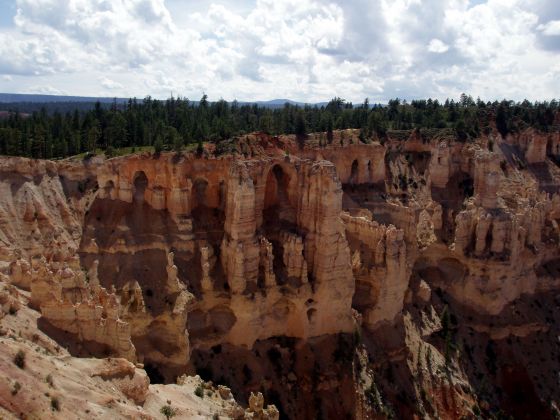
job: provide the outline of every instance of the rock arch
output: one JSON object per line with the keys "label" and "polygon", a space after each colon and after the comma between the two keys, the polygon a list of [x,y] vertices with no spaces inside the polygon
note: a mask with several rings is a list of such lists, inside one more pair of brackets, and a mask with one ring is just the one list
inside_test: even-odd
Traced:
{"label": "rock arch", "polygon": [[350,174],[349,183],[354,184],[358,183],[359,181],[359,164],[358,159],[356,159],[352,162],[351,166],[351,170]]}
{"label": "rock arch", "polygon": [[311,323],[315,321],[317,317],[317,310],[314,308],[309,308],[306,313],[307,315],[308,321]]}
{"label": "rock arch", "polygon": [[139,171],[134,174],[133,181],[133,200],[139,202],[143,202],[145,199],[145,194],[149,184],[148,179],[144,171]]}
{"label": "rock arch", "polygon": [[219,197],[219,190],[215,184],[211,184],[207,178],[203,177],[197,177],[193,179],[190,195],[190,212],[193,222],[193,228],[199,239],[204,239],[211,240],[212,246],[217,246],[222,237],[224,228],[225,216],[223,209],[220,208]]}
{"label": "rock arch", "polygon": [[448,286],[454,283],[461,283],[468,271],[467,267],[456,258],[446,257],[440,259],[436,261],[422,257],[415,261],[412,272],[413,278],[416,274],[421,279],[422,279],[432,287],[441,287]]}
{"label": "rock arch", "polygon": [[279,164],[275,164],[269,169],[266,179],[263,210],[263,225],[269,225],[284,224],[295,225],[296,221],[296,206],[293,199],[294,177],[296,175]]}
{"label": "rock arch", "polygon": [[108,180],[105,184],[102,191],[102,196],[101,198],[113,199],[114,198],[115,190],[115,184],[113,180]]}
{"label": "rock arch", "polygon": [[271,169],[268,174],[266,181],[265,199],[265,203],[264,207],[267,208],[279,204],[280,201],[288,199],[289,175],[286,174],[280,165],[276,164]]}
{"label": "rock arch", "polygon": [[[264,196],[263,210],[262,233],[271,246],[272,255],[267,254],[268,261],[265,265],[271,262],[277,283],[282,285],[290,279],[290,273],[286,264],[290,260],[292,250],[286,240],[287,235],[292,238],[297,232],[297,213],[295,201],[296,190],[295,181],[296,174],[293,169],[277,163],[272,166],[267,173]],[[298,256],[303,259],[301,249]]]}
{"label": "rock arch", "polygon": [[191,195],[191,212],[195,209],[201,207],[208,207],[208,197],[209,183],[207,179],[202,177],[197,177],[193,182],[192,186]]}

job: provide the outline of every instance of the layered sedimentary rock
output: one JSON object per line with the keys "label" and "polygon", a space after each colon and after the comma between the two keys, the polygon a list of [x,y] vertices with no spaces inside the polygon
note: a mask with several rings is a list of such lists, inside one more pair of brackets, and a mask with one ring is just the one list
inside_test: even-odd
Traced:
{"label": "layered sedimentary rock", "polygon": [[392,225],[388,227],[371,220],[371,215],[365,211],[361,216],[353,216],[343,213],[342,217],[345,224],[347,236],[350,243],[352,255],[352,266],[356,282],[357,292],[354,299],[354,305],[362,312],[366,325],[374,326],[381,321],[392,321],[401,311],[405,293],[408,287],[408,279],[410,272],[406,260],[406,245],[404,239],[404,232]]}
{"label": "layered sedimentary rock", "polygon": [[[173,384],[151,384],[147,372],[139,365],[122,358],[108,357],[102,358],[74,357],[40,328],[41,321],[40,314],[28,307],[28,294],[15,286],[1,282],[0,287],[0,366],[3,374],[0,378],[0,416],[5,420],[24,416],[35,418],[140,418],[149,419],[162,417],[162,407],[167,407],[174,418],[259,418],[265,420],[277,420],[279,416],[278,410],[266,399],[267,407],[260,392],[250,396],[251,403],[246,409],[237,403],[229,388],[203,381],[199,376],[182,376]],[[19,356],[22,363],[15,364],[13,360]]]}
{"label": "layered sedimentary rock", "polygon": [[[141,349],[138,359],[150,365],[173,361],[178,366],[187,366],[192,338],[195,345],[209,346],[219,342],[250,346],[255,340],[280,335],[305,338],[332,333],[352,331],[351,302],[354,288],[348,246],[340,215],[342,190],[333,165],[325,161],[300,160],[234,161],[230,159],[207,161],[202,172],[199,160],[177,162],[140,156],[130,160],[68,164],[60,168],[46,169],[50,164],[37,164],[35,179],[23,182],[22,187],[32,189],[34,193],[14,196],[25,209],[33,207],[49,223],[58,223],[65,242],[53,241],[48,230],[44,228],[35,248],[21,249],[18,245],[28,246],[26,239],[9,242],[14,250],[6,250],[6,270],[13,284],[31,291],[31,304],[42,311],[44,319],[59,330],[72,334],[85,346],[96,343],[114,354],[135,360],[135,347]],[[69,199],[49,202],[35,190],[43,183],[51,185],[55,193],[64,191],[62,171],[75,174],[81,171],[92,179],[72,181],[76,191],[68,187]],[[37,229],[37,219],[27,210],[7,217],[22,225],[22,231]],[[12,159],[5,171],[15,178],[24,159]],[[151,263],[146,274],[137,265]],[[67,206],[68,200],[76,200],[75,209]],[[155,335],[159,338],[150,341],[144,337]],[[76,251],[80,252],[82,263],[76,259]]]}
{"label": "layered sedimentary rock", "polygon": [[52,273],[47,263],[43,260],[37,270],[32,271],[31,290],[31,305],[40,309],[44,320],[52,326],[61,331],[73,334],[78,342],[93,343],[107,347],[109,352],[132,361],[136,360],[135,349],[131,341],[131,334],[130,325],[120,319],[121,308],[119,299],[116,295],[99,286],[95,264],[87,277],[78,267],[72,267],[67,266]]}
{"label": "layered sedimentary rock", "polygon": [[[143,364],[154,381],[172,382],[178,375],[204,368],[209,377],[229,376],[238,395],[260,390],[276,395],[298,374],[305,379],[305,393],[320,389],[327,400],[347,378],[341,371],[335,379],[315,372],[322,366],[334,366],[339,361],[315,358],[316,367],[303,360],[325,343],[346,363],[382,353],[383,363],[393,364],[427,388],[472,404],[465,389],[478,381],[467,377],[468,366],[451,373],[450,333],[460,336],[462,326],[494,341],[549,333],[554,314],[545,314],[547,321],[521,320],[509,315],[528,298],[560,289],[560,200],[559,133],[541,133],[532,129],[502,138],[495,130],[475,141],[461,143],[449,130],[393,132],[381,142],[360,143],[354,130],[335,132],[331,144],[314,144],[320,134],[309,136],[305,148],[297,148],[292,137],[271,138],[263,133],[244,140],[251,152],[217,157],[141,154],[105,160],[46,162],[8,157],[1,162],[0,250],[1,281],[7,285],[0,292],[2,314],[20,310],[14,293],[28,293],[30,306],[41,312],[44,330],[64,338],[75,355],[119,356]],[[351,402],[366,413],[380,391],[365,370]],[[282,371],[289,363],[288,350],[298,355],[292,371],[274,381],[257,360],[265,354],[274,370]],[[360,331],[367,337],[361,351],[348,358],[344,340]],[[249,401],[248,416],[265,416],[257,393]],[[231,378],[227,363],[241,355],[244,364],[234,363],[244,378]],[[384,389],[397,405],[406,406],[389,385]],[[403,392],[418,399],[419,387],[408,384]],[[448,370],[453,386],[446,383],[435,367]],[[328,414],[341,415],[340,407],[322,404]],[[451,312],[465,323],[449,328]],[[302,402],[283,408],[294,417]],[[541,398],[560,399],[553,391]],[[470,409],[456,409],[468,416]],[[215,359],[215,371],[207,372]],[[293,401],[282,395],[278,401]]]}

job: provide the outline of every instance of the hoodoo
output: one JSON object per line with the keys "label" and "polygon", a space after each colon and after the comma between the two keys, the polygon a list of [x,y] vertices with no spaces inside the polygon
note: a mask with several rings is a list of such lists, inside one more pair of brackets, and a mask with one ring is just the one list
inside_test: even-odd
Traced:
{"label": "hoodoo", "polygon": [[[303,146],[292,136],[245,135],[237,149],[225,154],[140,153],[109,159],[47,161],[5,157],[0,160],[0,231],[1,249],[0,314],[1,367],[10,376],[0,379],[0,413],[17,412],[22,406],[41,417],[41,401],[18,402],[13,390],[16,382],[30,387],[33,374],[55,378],[51,392],[64,400],[72,387],[99,393],[93,399],[98,415],[135,416],[156,415],[165,398],[187,413],[248,418],[373,418],[384,417],[465,418],[498,409],[515,416],[526,409],[552,414],[560,397],[554,372],[560,368],[557,349],[560,279],[560,173],[557,138],[530,129],[504,138],[491,133],[466,143],[445,130],[429,134],[419,130],[388,132],[383,141],[362,141],[358,130],[334,131],[327,145],[323,133],[308,135]],[[9,361],[21,349],[27,354],[25,371]],[[95,410],[81,402],[76,410]],[[87,372],[87,381],[81,381],[78,372]],[[110,395],[114,405],[101,402]]]}

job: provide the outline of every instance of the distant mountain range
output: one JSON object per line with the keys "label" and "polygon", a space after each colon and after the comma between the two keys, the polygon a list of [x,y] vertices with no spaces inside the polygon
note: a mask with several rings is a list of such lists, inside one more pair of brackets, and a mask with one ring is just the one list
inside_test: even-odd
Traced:
{"label": "distant mountain range", "polygon": [[[86,103],[90,104],[98,101],[103,104],[110,104],[115,101],[119,104],[126,103],[130,98],[91,97],[33,94],[24,94],[0,93],[0,110],[7,106],[1,104],[16,104],[20,105],[25,104],[60,104],[79,103],[83,104]],[[256,104],[260,106],[275,108],[284,106],[285,102],[293,105],[304,106],[305,103],[293,101],[288,99],[276,99],[267,101],[256,101],[252,102],[246,101],[237,101],[241,104]],[[325,103],[309,104],[321,106],[327,104]],[[141,101],[144,98],[136,98]],[[196,103],[199,101],[192,101]]]}
{"label": "distant mountain range", "polygon": [[45,103],[68,102],[94,102],[98,101],[102,103],[112,103],[115,99],[119,103],[128,101],[128,98],[115,98],[93,97],[69,96],[35,94],[24,94],[0,93],[0,103],[23,103],[27,102],[36,103]]}

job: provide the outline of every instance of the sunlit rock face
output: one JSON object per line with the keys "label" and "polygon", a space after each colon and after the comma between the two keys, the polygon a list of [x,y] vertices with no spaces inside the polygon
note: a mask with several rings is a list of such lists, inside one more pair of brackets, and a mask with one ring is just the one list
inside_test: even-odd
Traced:
{"label": "sunlit rock face", "polygon": [[[282,405],[282,412],[316,414],[302,399],[287,397],[286,383],[268,379],[274,370],[285,368],[284,348],[303,360],[291,376],[310,377],[310,392],[318,386],[312,375],[315,363],[336,370],[334,362],[321,359],[340,337],[366,333],[366,352],[376,343],[393,364],[414,358],[414,368],[401,366],[413,380],[435,389],[419,376],[417,354],[429,348],[435,363],[446,358],[433,335],[442,329],[442,307],[463,319],[476,333],[499,340],[551,330],[541,321],[524,322],[505,316],[534,296],[556,292],[560,286],[559,260],[560,168],[554,163],[560,154],[558,135],[529,130],[507,138],[485,137],[467,144],[445,136],[430,138],[415,131],[379,142],[360,143],[356,131],[335,132],[331,145],[319,147],[313,134],[301,150],[291,137],[271,138],[263,134],[245,139],[249,152],[218,157],[170,154],[141,154],[105,160],[50,162],[4,157],[0,162],[0,241],[1,280],[28,294],[28,305],[41,313],[39,324],[54,339],[68,343],[68,351],[77,356],[118,356],[143,365],[153,381],[170,382],[180,375],[204,368],[210,379],[227,378],[234,392],[245,397],[261,383]],[[342,373],[323,388],[322,399],[335,395],[337,386],[349,379],[361,394],[365,391]],[[338,406],[326,404],[323,410],[334,415],[361,404],[352,396]],[[260,352],[273,353],[280,363],[256,367]],[[5,292],[0,302],[9,310],[14,300]],[[477,383],[457,374],[456,383]],[[258,411],[259,400],[255,393],[251,404]],[[317,356],[314,362],[305,359],[311,350]],[[250,376],[243,367],[252,366]],[[455,397],[468,400],[461,392]],[[470,363],[477,366],[476,354]]]}

